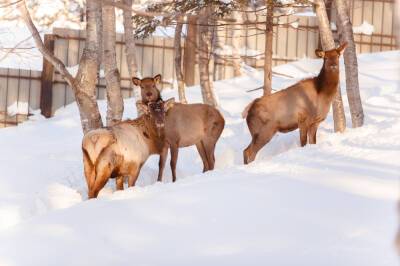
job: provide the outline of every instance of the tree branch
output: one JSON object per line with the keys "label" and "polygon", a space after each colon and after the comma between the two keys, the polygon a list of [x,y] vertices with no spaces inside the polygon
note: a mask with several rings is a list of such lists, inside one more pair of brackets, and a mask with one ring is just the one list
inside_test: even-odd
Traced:
{"label": "tree branch", "polygon": [[130,6],[118,1],[112,0],[103,0],[103,5],[110,5],[118,8],[123,10],[130,11],[136,14],[141,16],[152,17],[160,16],[165,17],[169,17],[173,15],[173,14],[164,13],[158,12],[151,12],[134,9]]}
{"label": "tree branch", "polygon": [[31,33],[36,46],[42,54],[44,58],[50,62],[64,77],[67,82],[71,87],[71,88],[75,89],[74,85],[75,81],[74,77],[70,74],[61,60],[56,57],[45,47],[38,31],[32,20],[24,0],[20,1],[22,2],[18,2],[17,7],[20,12],[23,19],[26,25]]}

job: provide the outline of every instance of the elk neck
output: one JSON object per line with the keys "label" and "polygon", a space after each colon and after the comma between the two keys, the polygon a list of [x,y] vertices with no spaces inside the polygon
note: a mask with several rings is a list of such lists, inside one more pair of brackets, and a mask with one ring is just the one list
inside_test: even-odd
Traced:
{"label": "elk neck", "polygon": [[334,94],[336,92],[339,82],[339,67],[335,70],[331,70],[327,71],[325,68],[325,61],[324,59],[324,64],[319,74],[316,78],[316,82],[317,90],[320,93]]}

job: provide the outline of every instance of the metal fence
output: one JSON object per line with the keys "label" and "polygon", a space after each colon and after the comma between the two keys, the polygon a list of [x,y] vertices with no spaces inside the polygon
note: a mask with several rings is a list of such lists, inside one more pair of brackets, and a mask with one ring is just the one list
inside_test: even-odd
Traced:
{"label": "metal fence", "polygon": [[[27,119],[34,109],[47,108],[49,117],[58,109],[74,101],[74,94],[58,72],[53,71],[51,78],[51,88],[44,88],[44,71],[5,69],[0,68],[0,127],[15,125]],[[359,26],[365,21],[372,25],[374,30],[371,35],[356,33],[355,38],[358,53],[365,53],[390,50],[396,49],[394,29],[394,0],[349,0],[353,26]],[[280,22],[286,25],[274,27],[273,54],[273,65],[277,65],[307,57],[314,57],[314,51],[318,46],[319,38],[317,21],[316,17],[295,15],[280,18]],[[154,36],[143,40],[137,40],[137,49],[136,53],[139,69],[143,76],[150,76],[161,73],[163,77],[163,87],[175,85],[174,54],[173,38]],[[54,54],[69,67],[76,66],[83,51],[85,35],[84,31],[56,28],[50,37],[54,42]],[[262,68],[264,64],[264,52],[265,38],[262,30],[249,26],[244,26],[241,31],[242,60],[247,64],[255,68]],[[131,84],[126,61],[124,39],[122,34],[117,34],[117,41],[116,45],[117,61],[121,75],[122,92],[124,97],[132,97]],[[233,67],[229,56],[219,55],[218,60],[214,61],[215,73],[214,78],[218,80],[233,77]],[[232,45],[231,26],[218,27],[218,38],[227,46]],[[98,99],[105,99],[105,80],[101,78],[98,83],[97,92]],[[298,27],[289,27],[288,23],[294,21],[298,22]],[[254,15],[248,19],[257,20]],[[198,83],[198,75],[196,75],[195,83]],[[182,46],[186,45],[183,40]]]}

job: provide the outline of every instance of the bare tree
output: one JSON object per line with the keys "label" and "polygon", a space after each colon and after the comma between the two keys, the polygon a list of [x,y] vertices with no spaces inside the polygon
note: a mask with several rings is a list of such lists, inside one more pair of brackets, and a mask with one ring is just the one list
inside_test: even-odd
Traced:
{"label": "bare tree", "polygon": [[352,25],[351,20],[350,22],[349,12],[347,4],[344,0],[334,0],[338,15],[338,19],[337,24],[339,29],[341,33],[341,37],[342,41],[345,41],[349,44],[344,53],[344,58],[346,78],[346,88],[349,105],[351,114],[352,124],[353,127],[359,127],[363,125],[364,120],[364,116],[362,104],[360,94],[359,88],[358,71],[358,65]]}
{"label": "bare tree", "polygon": [[183,63],[185,83],[187,86],[191,86],[195,84],[195,69],[196,61],[197,39],[197,16],[193,15],[189,15],[188,18],[187,30],[187,34],[185,42],[184,55],[184,61]]}
{"label": "bare tree", "polygon": [[213,90],[213,83],[210,77],[209,65],[210,59],[210,52],[211,42],[209,21],[211,20],[211,7],[208,7],[201,11],[198,22],[199,22],[199,47],[198,51],[199,59],[199,65],[200,83],[203,100],[204,103],[214,106],[217,106],[217,102]]}
{"label": "bare tree", "polygon": [[105,74],[107,98],[107,126],[111,126],[118,122],[120,122],[122,118],[124,108],[121,90],[121,83],[119,71],[117,67],[116,52],[116,28],[115,7],[108,5],[102,6],[102,20],[103,56],[103,65]]}
{"label": "bare tree", "polygon": [[[135,39],[133,31],[133,27],[132,10],[127,8],[126,7],[123,11],[124,36],[125,38],[125,50],[128,69],[130,77],[141,77],[140,73],[139,73],[137,64],[136,55],[136,48]],[[140,114],[142,108],[138,108],[138,105],[141,99],[140,88],[133,85],[132,80],[131,82],[132,86],[138,114]],[[124,0],[124,4],[129,7],[133,6],[132,5],[132,0]]]}
{"label": "bare tree", "polygon": [[267,3],[267,12],[265,26],[266,24],[265,35],[265,45],[264,68],[264,89],[263,95],[267,95],[271,94],[272,82],[272,54],[273,32],[273,15],[274,5],[273,0],[268,0]]}
{"label": "bare tree", "polygon": [[[316,8],[316,12],[318,20],[318,25],[320,34],[320,38],[323,50],[331,50],[336,48],[330,27],[330,25],[327,14],[325,4],[323,0],[315,0]],[[340,86],[338,86],[338,89],[333,101],[332,104],[334,123],[334,128],[335,132],[343,132],[346,127],[346,121],[342,99],[340,90]]]}
{"label": "bare tree", "polygon": [[239,76],[242,74],[241,67],[240,45],[242,25],[240,25],[242,22],[242,16],[239,11],[234,10],[231,15],[232,17],[235,21],[234,25],[231,27],[232,47],[232,62],[233,66],[234,76]]}
{"label": "bare tree", "polygon": [[182,28],[183,24],[178,21],[177,20],[177,24],[175,28],[174,44],[175,60],[175,70],[177,79],[178,87],[179,101],[182,103],[187,103],[186,97],[185,94],[185,86],[183,74],[182,69],[182,51],[181,42]]}
{"label": "bare tree", "polygon": [[98,64],[98,28],[99,24],[98,20],[101,9],[101,2],[94,0],[87,0],[86,9],[87,9],[86,16],[87,21],[86,28],[86,32],[87,36],[85,41],[85,45],[79,66],[78,72],[75,78],[69,73],[64,64],[49,51],[44,45],[37,29],[33,23],[26,5],[25,1],[21,0],[17,6],[26,25],[30,31],[37,47],[43,55],[61,74],[72,89],[79,109],[82,127],[84,132],[103,126],[96,99],[96,87]]}

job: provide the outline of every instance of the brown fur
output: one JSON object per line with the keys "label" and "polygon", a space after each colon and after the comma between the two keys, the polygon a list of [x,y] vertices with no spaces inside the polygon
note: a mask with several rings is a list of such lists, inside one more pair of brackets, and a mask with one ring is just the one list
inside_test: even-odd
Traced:
{"label": "brown fur", "polygon": [[225,123],[224,119],[218,110],[209,105],[203,104],[176,104],[167,112],[165,122],[165,144],[163,150],[160,155],[159,171],[158,180],[161,181],[167,155],[168,148],[170,148],[171,158],[170,164],[174,183],[176,179],[176,166],[179,147],[187,147],[195,144],[203,162],[203,172],[214,169],[215,161],[214,150],[215,152],[215,146],[223,130]]}
{"label": "brown fur", "polygon": [[336,49],[324,52],[319,50],[316,51],[316,55],[324,58],[324,64],[318,76],[316,77],[303,80],[285,89],[270,95],[259,98],[250,103],[243,113],[246,118],[247,124],[252,137],[252,141],[244,151],[244,163],[246,164],[254,160],[257,153],[263,146],[269,142],[276,132],[288,132],[300,128],[300,140],[301,146],[307,145],[307,137],[310,144],[316,144],[316,134],[319,123],[325,119],[329,110],[331,103],[336,92],[339,81],[339,57],[347,45],[346,43]]}
{"label": "brown fur", "polygon": [[161,100],[160,91],[161,90],[157,87],[161,82],[162,78],[160,74],[157,75],[153,77],[146,77],[142,79],[136,78],[138,77],[133,77],[132,80],[133,84],[137,86],[140,86],[141,90],[142,103],[147,104],[150,102],[154,102],[160,100]]}
{"label": "brown fur", "polygon": [[[225,123],[224,119],[218,110],[211,106],[204,104],[177,104],[167,112],[165,120],[165,141],[163,149],[160,156],[158,181],[161,181],[168,150],[170,147],[171,156],[171,160],[170,164],[174,183],[176,179],[176,166],[178,154],[178,148],[196,145],[198,151],[203,162],[203,172],[214,169],[215,159],[214,152],[216,143],[220,136],[224,127]],[[157,101],[161,98],[159,90],[155,90],[158,76],[161,81],[161,75],[158,75],[153,78],[147,78],[140,80],[136,78],[132,80],[141,86],[142,102],[146,104]]]}
{"label": "brown fur", "polygon": [[109,178],[116,178],[117,189],[123,189],[123,178],[128,176],[128,186],[133,186],[138,178],[139,172],[143,164],[151,154],[159,154],[163,146],[163,136],[159,136],[153,119],[148,115],[143,115],[137,119],[124,121],[108,128],[103,128],[90,131],[83,138],[82,145],[84,168],[85,175],[88,187],[88,198],[95,198],[107,182]]}

